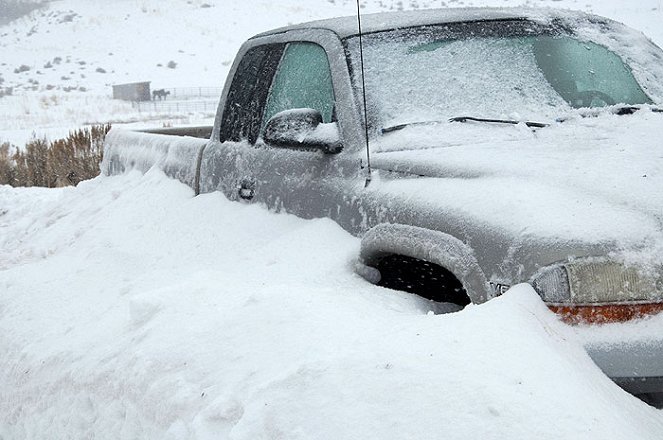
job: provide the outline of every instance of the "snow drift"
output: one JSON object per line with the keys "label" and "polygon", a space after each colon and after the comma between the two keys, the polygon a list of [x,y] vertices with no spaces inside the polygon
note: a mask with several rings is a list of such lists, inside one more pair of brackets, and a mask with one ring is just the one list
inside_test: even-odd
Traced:
{"label": "snow drift", "polygon": [[[416,297],[372,286],[352,272],[360,243],[329,220],[306,220],[228,201],[219,192],[195,197],[190,188],[155,171],[85,181],[76,188],[53,190],[0,188],[0,438],[69,438],[388,439],[419,438],[554,439],[565,438],[658,439],[663,431],[663,415],[616,387],[587,357],[575,332],[559,323],[527,285],[517,286],[503,297],[452,315],[427,315],[429,303]],[[647,326],[662,329],[663,317],[646,320]]]}

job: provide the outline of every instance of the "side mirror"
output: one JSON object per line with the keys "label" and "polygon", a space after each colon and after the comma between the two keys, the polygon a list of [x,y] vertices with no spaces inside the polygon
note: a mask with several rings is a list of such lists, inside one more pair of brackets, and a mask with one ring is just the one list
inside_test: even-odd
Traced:
{"label": "side mirror", "polygon": [[315,109],[304,108],[283,111],[276,114],[268,121],[264,131],[263,139],[267,144],[278,147],[314,150],[323,152],[327,154],[336,154],[343,150],[337,123],[323,123],[321,113]]}

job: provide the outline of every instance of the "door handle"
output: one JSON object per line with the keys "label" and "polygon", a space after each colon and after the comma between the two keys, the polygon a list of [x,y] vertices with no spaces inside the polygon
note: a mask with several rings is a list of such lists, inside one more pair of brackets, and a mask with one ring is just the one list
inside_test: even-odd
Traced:
{"label": "door handle", "polygon": [[254,197],[255,193],[255,181],[251,179],[244,179],[240,181],[239,186],[237,186],[239,198],[246,200],[250,200]]}

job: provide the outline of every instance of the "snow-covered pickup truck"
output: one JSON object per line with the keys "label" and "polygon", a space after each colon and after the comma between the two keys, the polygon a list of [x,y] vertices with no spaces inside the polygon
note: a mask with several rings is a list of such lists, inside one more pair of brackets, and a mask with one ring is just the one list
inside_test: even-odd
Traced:
{"label": "snow-covered pickup truck", "polygon": [[[154,166],[192,187],[197,194],[221,190],[229,199],[255,203],[308,218],[329,217],[363,240],[356,270],[371,282],[427,297],[436,311],[451,311],[500,296],[516,283],[530,283],[551,309],[567,321],[600,323],[630,320],[663,311],[663,117],[658,106],[663,100],[663,51],[640,33],[607,19],[571,11],[483,9],[432,10],[363,16],[364,34],[360,41],[356,18],[340,18],[286,27],[258,35],[242,45],[223,91],[214,126],[144,132],[113,130],[107,135],[103,172],[115,175],[133,167],[144,171]],[[588,353],[611,378],[632,393],[663,392],[663,336],[638,333],[630,339],[616,330],[601,342],[587,342]]]}

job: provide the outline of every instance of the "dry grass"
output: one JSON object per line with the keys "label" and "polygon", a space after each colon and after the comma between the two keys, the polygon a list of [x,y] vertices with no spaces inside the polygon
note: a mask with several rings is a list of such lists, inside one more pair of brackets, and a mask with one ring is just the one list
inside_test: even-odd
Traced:
{"label": "dry grass", "polygon": [[77,130],[72,132],[65,138],[50,142],[45,139],[32,139],[22,151],[6,143],[0,146],[0,184],[6,184],[17,187],[22,186],[60,187],[78,184],[81,181],[96,177],[100,171],[99,165],[103,157],[103,144],[106,134],[110,129],[110,123]]}

